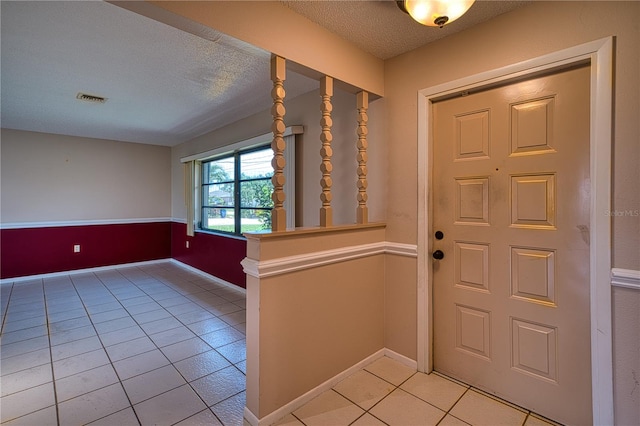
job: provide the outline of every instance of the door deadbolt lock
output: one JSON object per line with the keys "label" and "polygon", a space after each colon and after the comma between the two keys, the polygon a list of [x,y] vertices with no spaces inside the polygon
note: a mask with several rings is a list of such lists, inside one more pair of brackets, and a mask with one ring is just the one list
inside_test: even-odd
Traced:
{"label": "door deadbolt lock", "polygon": [[442,231],[436,231],[435,234],[435,238],[438,240],[442,240],[444,237],[444,235]]}

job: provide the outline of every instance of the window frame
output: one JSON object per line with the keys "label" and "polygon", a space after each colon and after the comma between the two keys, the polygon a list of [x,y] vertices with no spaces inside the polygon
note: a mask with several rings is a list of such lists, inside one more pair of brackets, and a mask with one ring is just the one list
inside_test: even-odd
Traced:
{"label": "window frame", "polygon": [[[249,149],[264,145],[271,144],[273,137],[272,132],[261,135],[195,154],[188,155],[179,159],[182,164],[190,164],[191,174],[186,174],[185,177],[190,176],[185,183],[185,196],[186,214],[183,220],[176,218],[175,220],[193,224],[193,232],[214,234],[230,238],[245,239],[243,235],[219,231],[202,229],[197,226],[201,221],[202,202],[201,179],[202,168],[201,163],[211,159],[242,150]],[[286,127],[283,137],[286,143],[286,148],[284,154],[286,164],[284,172],[286,182],[284,188],[286,196],[284,206],[287,212],[287,229],[293,229],[297,226],[295,221],[296,213],[296,144],[303,142],[296,136],[304,134],[304,128],[300,125]],[[190,227],[187,226],[187,233]]]}
{"label": "window frame", "polygon": [[[271,176],[265,177],[242,179],[242,156],[260,151],[270,150],[270,143],[263,144],[236,150],[232,152],[208,158],[199,162],[198,167],[200,171],[200,197],[201,201],[198,205],[198,214],[197,229],[204,232],[208,232],[228,234],[238,236],[242,236],[242,211],[253,210],[268,211],[269,215],[273,207],[251,207],[243,206],[242,201],[242,184],[247,182],[260,181],[271,181]],[[234,231],[227,231],[210,228],[203,225],[206,215],[204,212],[211,209],[226,209],[233,210],[234,214]],[[233,184],[233,206],[219,205],[205,205],[204,201],[206,188],[212,185],[225,184]],[[207,164],[226,159],[233,159],[233,178],[227,181],[213,182],[205,181],[204,169]]]}

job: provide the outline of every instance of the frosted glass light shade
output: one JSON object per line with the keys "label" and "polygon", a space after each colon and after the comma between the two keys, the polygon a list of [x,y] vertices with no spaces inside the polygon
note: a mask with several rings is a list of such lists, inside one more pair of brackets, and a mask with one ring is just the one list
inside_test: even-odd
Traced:
{"label": "frosted glass light shade", "polygon": [[448,23],[452,22],[461,16],[471,7],[475,0],[405,0],[404,5],[407,11],[414,20],[424,25],[441,27]]}

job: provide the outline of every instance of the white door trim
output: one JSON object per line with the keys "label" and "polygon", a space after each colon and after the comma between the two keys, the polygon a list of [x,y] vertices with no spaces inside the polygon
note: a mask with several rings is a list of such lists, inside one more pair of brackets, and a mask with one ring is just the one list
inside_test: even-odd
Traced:
{"label": "white door trim", "polygon": [[611,168],[613,60],[613,37],[608,37],[518,63],[424,89],[418,92],[418,238],[417,327],[418,371],[429,372],[433,369],[433,328],[431,240],[432,227],[431,201],[432,140],[431,135],[432,115],[432,104],[434,100],[454,93],[494,84],[589,60],[591,71],[590,177],[591,182],[590,229],[590,285],[593,424],[613,424],[613,392],[611,282],[611,219],[607,214],[611,209]]}

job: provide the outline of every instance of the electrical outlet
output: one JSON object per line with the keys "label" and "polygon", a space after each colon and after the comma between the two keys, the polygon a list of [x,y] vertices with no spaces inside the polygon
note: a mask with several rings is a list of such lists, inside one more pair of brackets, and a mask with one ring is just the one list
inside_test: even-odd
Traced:
{"label": "electrical outlet", "polygon": [[190,244],[189,245],[189,241],[186,241],[186,248],[189,248]]}
{"label": "electrical outlet", "polygon": [[75,253],[79,253],[81,248],[79,244],[77,244],[73,246],[73,252]]}

